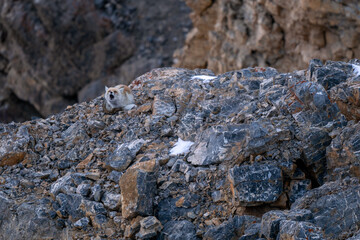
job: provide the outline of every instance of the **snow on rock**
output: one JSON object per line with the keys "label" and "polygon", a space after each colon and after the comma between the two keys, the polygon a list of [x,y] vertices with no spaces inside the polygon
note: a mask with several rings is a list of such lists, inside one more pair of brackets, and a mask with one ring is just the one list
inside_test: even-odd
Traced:
{"label": "snow on rock", "polygon": [[358,65],[356,65],[352,64],[353,69],[354,73],[358,76],[360,75],[360,66]]}
{"label": "snow on rock", "polygon": [[216,76],[200,75],[195,75],[197,76],[192,76],[191,80],[197,79],[202,80],[206,83],[207,83],[211,80],[216,78]]}
{"label": "snow on rock", "polygon": [[178,138],[178,140],[174,145],[174,146],[170,151],[170,155],[173,156],[188,153],[190,149],[190,148],[194,143],[195,142],[188,141],[184,141],[180,138]]}

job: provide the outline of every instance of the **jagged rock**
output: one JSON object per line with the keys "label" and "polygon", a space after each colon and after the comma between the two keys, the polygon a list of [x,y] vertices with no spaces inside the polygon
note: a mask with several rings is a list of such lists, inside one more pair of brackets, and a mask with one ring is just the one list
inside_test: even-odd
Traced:
{"label": "jagged rock", "polygon": [[357,179],[349,179],[345,181],[329,182],[320,187],[307,192],[303,197],[299,199],[292,205],[291,210],[307,209],[311,211],[314,218],[313,222],[315,226],[323,229],[324,234],[324,238],[336,239],[348,236],[353,229],[354,226],[358,226],[359,222],[355,219],[359,219],[359,214],[360,212],[358,203],[359,201],[359,191],[360,187]]}
{"label": "jagged rock", "polygon": [[86,217],[80,219],[74,223],[74,227],[85,230],[90,226],[90,222],[88,218]]}
{"label": "jagged rock", "polygon": [[60,192],[67,193],[67,191],[69,187],[73,187],[81,184],[81,182],[85,181],[85,178],[83,174],[75,173],[71,173],[69,172],[64,176],[60,178],[55,182],[51,185],[50,192],[53,197],[54,197],[60,193]]}
{"label": "jagged rock", "polygon": [[283,181],[281,169],[277,167],[270,165],[260,165],[257,164],[253,165],[244,165],[239,167],[235,167],[229,170],[229,178],[234,197],[244,206],[255,206],[260,204],[265,203],[275,202],[283,191]]}
{"label": "jagged rock", "polygon": [[313,224],[309,222],[300,222],[288,220],[284,220],[280,222],[280,230],[278,235],[276,239],[280,240],[297,239],[315,239],[324,240],[323,232],[321,228],[317,227]]}
{"label": "jagged rock", "polygon": [[54,207],[54,209],[60,218],[66,218],[70,216],[73,221],[77,221],[79,219],[85,217],[84,212],[80,209],[80,205],[82,204],[83,199],[80,195],[74,194],[67,194],[61,193],[56,196],[56,200],[59,205],[59,207],[55,209]]}
{"label": "jagged rock", "polygon": [[360,123],[352,124],[349,123],[332,141],[330,145],[327,149],[327,167],[333,179],[335,180],[339,173],[343,177],[349,176],[360,177],[360,169],[359,162],[360,156],[358,152],[360,149]]}
{"label": "jagged rock", "polygon": [[246,216],[235,216],[234,218],[230,219],[227,221],[216,227],[212,227],[208,229],[204,235],[203,239],[212,240],[224,238],[225,239],[231,239],[235,237],[240,237],[244,235],[246,230],[250,228],[255,224],[259,222],[259,219],[255,217],[244,215]]}
{"label": "jagged rock", "polygon": [[90,199],[94,199],[92,200],[99,202],[101,199],[103,192],[103,191],[100,185],[97,184],[92,187],[91,186],[91,190]]}
{"label": "jagged rock", "polygon": [[135,159],[136,155],[145,143],[146,142],[142,139],[138,139],[130,143],[124,143],[118,146],[116,150],[110,155],[108,160],[107,161],[107,166],[108,166],[113,169],[119,171],[123,171],[127,169],[127,168],[132,162]]}
{"label": "jagged rock", "polygon": [[[4,196],[0,228],[6,228],[14,223],[15,212],[20,222],[26,221],[17,210],[21,204],[38,206],[37,200],[49,195],[48,203],[42,205],[49,225],[73,238],[107,237],[116,239],[135,238],[140,229],[140,221],[149,216],[155,216],[165,228],[157,232],[155,237],[179,236],[182,229],[189,231],[183,235],[196,238],[227,236],[241,239],[272,238],[299,234],[305,229],[323,229],[325,238],[344,239],[356,235],[358,231],[355,214],[360,211],[356,206],[359,184],[346,176],[356,173],[356,148],[351,150],[351,144],[356,147],[356,134],[357,126],[355,122],[347,122],[335,103],[328,99],[328,92],[344,83],[336,84],[328,91],[310,75],[322,65],[314,60],[307,71],[298,71],[291,73],[279,73],[273,69],[251,68],[222,74],[215,77],[209,70],[191,70],[170,68],[156,69],[134,80],[131,86],[139,108],[112,114],[105,114],[102,108],[103,96],[89,102],[70,106],[61,114],[20,124],[1,125],[0,139],[16,139],[21,127],[25,125],[28,133],[22,135],[29,140],[24,159],[18,164],[0,167],[0,202]],[[152,107],[155,98],[172,101],[177,110],[170,116],[153,114]],[[195,142],[187,154],[170,156],[170,150],[180,138]],[[130,156],[130,162],[121,172],[109,167],[111,156],[121,147],[118,157]],[[86,216],[90,222],[86,229],[77,228],[73,225]],[[339,167],[326,162],[336,161],[337,155],[345,159],[338,161]],[[3,239],[11,238],[7,231],[1,231]],[[262,223],[247,215],[262,216]],[[346,67],[341,70],[350,76],[346,82],[353,77]],[[355,156],[343,154],[342,151],[351,152]],[[41,239],[42,235],[34,234],[34,238]],[[340,180],[330,184],[331,178]],[[65,162],[69,166],[59,169]],[[342,162],[350,163],[348,168]]]}
{"label": "jagged rock", "polygon": [[38,200],[32,203],[24,203],[20,204],[15,208],[13,208],[15,203],[10,200],[4,195],[0,194],[0,207],[2,211],[2,215],[0,219],[0,239],[10,239],[7,237],[11,236],[12,239],[28,239],[51,238],[62,238],[63,236],[62,232],[56,228],[55,222],[51,220],[50,216],[49,211],[48,201],[40,201]]}
{"label": "jagged rock", "polygon": [[152,216],[148,216],[150,217],[146,217],[140,221],[140,231],[136,234],[136,238],[139,239],[148,239],[156,236],[158,232],[160,232],[161,231],[163,227],[159,220],[156,217]]}
{"label": "jagged rock", "polygon": [[154,198],[156,191],[156,162],[153,160],[145,162],[139,163],[133,166],[126,171],[122,176],[119,183],[121,189],[122,199],[122,216],[126,218],[132,218],[138,215],[144,216],[153,214],[153,204]]}
{"label": "jagged rock", "polygon": [[[307,221],[313,221],[313,215],[311,211],[307,210],[302,210],[290,211],[271,211],[266,213],[262,216],[261,225],[260,235],[265,237],[267,239],[276,239],[281,236],[284,240],[286,237],[287,231],[291,233],[287,236],[295,237],[294,239],[298,239],[296,237],[302,237],[303,228],[310,229],[311,227]],[[288,224],[294,224],[294,228],[290,228]],[[281,229],[281,224],[284,223],[283,229]],[[278,234],[282,231],[281,235]],[[320,230],[316,228],[316,231]]]}
{"label": "jagged rock", "polygon": [[15,133],[13,129],[2,126],[0,128],[1,135],[0,144],[0,166],[10,165],[14,165],[19,163],[24,160],[25,156],[27,155],[27,151],[31,143],[32,138],[29,134],[27,126],[20,126]]}
{"label": "jagged rock", "polygon": [[198,239],[196,236],[196,228],[190,221],[184,220],[180,221],[170,221],[165,224],[160,236],[159,239],[164,240],[172,240],[191,239]]}
{"label": "jagged rock", "polygon": [[119,210],[121,203],[121,196],[120,194],[116,194],[108,192],[105,192],[102,197],[101,200],[106,208],[110,209],[111,210]]}

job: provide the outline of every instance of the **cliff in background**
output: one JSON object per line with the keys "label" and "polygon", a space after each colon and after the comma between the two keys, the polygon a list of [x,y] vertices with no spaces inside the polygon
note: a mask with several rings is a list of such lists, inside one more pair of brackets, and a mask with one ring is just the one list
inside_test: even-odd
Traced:
{"label": "cliff in background", "polygon": [[[354,59],[351,63],[312,60],[307,69],[290,73],[279,73],[275,68],[250,68],[229,72],[216,76],[209,70],[190,70],[175,68],[155,69],[135,79],[130,85],[136,99],[137,108],[126,112],[118,112],[112,115],[104,113],[102,95],[89,102],[69,106],[63,113],[41,119],[20,123],[0,124],[0,239],[118,239],[122,238],[143,239],[269,239],[359,239],[360,235],[360,175],[359,74],[360,62]],[[193,142],[187,152],[182,143],[184,153],[174,154],[173,146],[182,140]]]}
{"label": "cliff in background", "polygon": [[47,116],[64,110],[67,105],[92,99],[104,92],[104,85],[129,84],[132,79],[156,67],[172,65],[172,55],[174,50],[183,46],[185,35],[191,27],[191,22],[188,16],[189,10],[185,3],[179,0],[160,0],[155,3],[147,1],[94,0],[28,1],[0,0],[0,121],[4,122],[28,120],[32,117]]}
{"label": "cliff in background", "polygon": [[246,67],[264,66],[271,66],[282,72],[286,72],[305,68],[311,59],[332,60],[342,61],[360,57],[360,2],[355,0],[338,1],[326,0],[244,0],[185,0],[189,7],[193,10],[191,17],[194,27],[187,36],[186,43],[183,49],[177,52],[174,56],[177,67],[194,68],[207,68],[217,73],[221,73]]}

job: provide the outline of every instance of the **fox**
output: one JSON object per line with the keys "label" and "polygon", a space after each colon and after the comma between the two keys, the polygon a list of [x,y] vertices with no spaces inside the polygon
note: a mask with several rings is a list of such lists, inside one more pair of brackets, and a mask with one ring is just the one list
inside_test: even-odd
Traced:
{"label": "fox", "polygon": [[109,87],[105,86],[105,110],[109,111],[110,112],[114,110],[130,110],[135,107],[136,107],[134,99],[134,97],[131,90],[128,86],[124,85],[118,85],[114,87]]}

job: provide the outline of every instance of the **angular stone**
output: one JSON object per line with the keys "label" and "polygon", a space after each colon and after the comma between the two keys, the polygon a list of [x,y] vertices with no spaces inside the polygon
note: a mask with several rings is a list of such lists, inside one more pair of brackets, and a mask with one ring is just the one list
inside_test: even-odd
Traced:
{"label": "angular stone", "polygon": [[65,193],[66,193],[67,187],[71,186],[75,186],[86,180],[86,179],[83,174],[77,173],[72,173],[70,172],[65,175],[52,184],[51,185],[50,190],[50,194],[54,197],[62,191]]}
{"label": "angular stone", "polygon": [[[360,122],[355,124],[350,124],[343,129],[338,136],[334,138],[329,146],[328,146],[326,154],[327,158],[327,168],[335,180],[338,176],[336,169],[341,169],[341,174],[345,174],[346,172],[350,175],[354,177],[360,177]],[[351,169],[345,169],[350,168]]]}
{"label": "angular stone", "polygon": [[259,205],[264,203],[268,203],[275,202],[283,191],[283,185],[282,174],[281,169],[273,165],[269,164],[256,164],[252,165],[244,165],[239,167],[235,167],[229,170],[229,178],[233,195],[241,205],[246,206],[254,206]]}
{"label": "angular stone", "polygon": [[156,180],[157,176],[155,170],[156,163],[155,160],[150,160],[152,161],[142,162],[133,166],[126,171],[122,176],[119,183],[121,189],[122,199],[122,216],[126,218],[132,218],[138,215],[148,216],[153,214],[153,204],[154,198],[156,191]]}
{"label": "angular stone", "polygon": [[311,211],[314,217],[313,222],[316,227],[320,227],[323,231],[325,239],[338,239],[343,233],[351,231],[353,226],[358,224],[358,219],[360,219],[360,207],[358,203],[360,202],[360,187],[357,179],[351,179],[344,181],[328,182],[318,188],[310,190],[301,198],[296,200],[294,204],[291,207],[291,211],[295,210],[306,209]]}
{"label": "angular stone", "polygon": [[176,109],[176,107],[172,98],[170,97],[160,96],[156,95],[158,96],[155,96],[154,101],[152,107],[153,115],[170,117],[175,113]]}
{"label": "angular stone", "polygon": [[84,217],[85,215],[83,211],[80,208],[83,199],[80,195],[74,194],[67,194],[61,193],[56,196],[56,200],[59,205],[59,209],[55,209],[58,215],[63,218],[69,216],[73,221],[77,221],[79,219]]}
{"label": "angular stone", "polygon": [[156,236],[163,228],[162,224],[160,222],[157,218],[153,216],[148,216],[150,217],[146,217],[140,221],[140,230],[136,235],[137,239],[148,239]]}
{"label": "angular stone", "polygon": [[326,239],[323,234],[323,230],[319,227],[315,226],[313,223],[307,222],[300,222],[288,220],[282,220],[280,223],[280,230],[276,239],[279,240],[287,240],[291,239],[295,240],[308,239],[313,239],[324,240]]}
{"label": "angular stone", "polygon": [[121,196],[120,194],[116,194],[108,192],[105,192],[102,197],[101,200],[106,208],[110,209],[111,210],[120,210],[121,202]]}
{"label": "angular stone", "polygon": [[259,219],[255,217],[251,216],[243,215],[245,216],[236,216],[224,222],[218,226],[214,227],[210,227],[205,233],[203,237],[203,239],[209,240],[222,239],[231,239],[236,237],[240,237],[244,235],[246,230],[250,228],[255,224],[259,222]]}
{"label": "angular stone", "polygon": [[80,219],[74,223],[74,227],[85,230],[90,226],[90,222],[88,218],[86,217]]}
{"label": "angular stone", "polygon": [[189,221],[185,220],[181,220],[183,221],[171,221],[167,222],[164,226],[164,228],[161,233],[159,239],[162,240],[173,240],[192,239],[198,239],[196,235],[196,229],[194,225],[194,224]]}
{"label": "angular stone", "polygon": [[291,203],[295,202],[296,200],[296,199],[300,198],[305,195],[305,193],[311,189],[311,181],[307,179],[303,180],[292,180],[290,183],[289,199]]}
{"label": "angular stone", "polygon": [[5,166],[9,166],[17,164],[21,162],[25,157],[27,153],[28,148],[33,138],[29,133],[27,126],[22,126],[17,129],[16,133],[14,132],[0,131],[2,133],[0,137],[0,167]]}
{"label": "angular stone", "polygon": [[142,139],[138,139],[129,143],[124,143],[118,146],[116,150],[111,154],[109,156],[106,162],[106,165],[112,169],[119,171],[123,171],[127,169],[127,168],[132,162],[135,159],[136,155],[145,143],[146,142]]}
{"label": "angular stone", "polygon": [[280,230],[280,223],[282,220],[286,220],[286,214],[281,211],[271,211],[266,213],[262,216],[261,225],[261,229],[260,234],[266,238],[267,239],[275,240]]}

